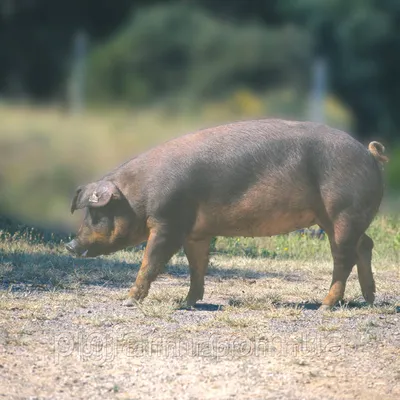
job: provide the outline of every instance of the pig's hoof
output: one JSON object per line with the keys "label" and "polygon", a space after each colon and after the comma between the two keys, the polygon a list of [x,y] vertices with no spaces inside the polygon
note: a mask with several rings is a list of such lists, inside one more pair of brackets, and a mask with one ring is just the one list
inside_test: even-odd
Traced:
{"label": "pig's hoof", "polygon": [[193,308],[196,304],[196,302],[203,299],[204,292],[204,288],[202,287],[191,287],[188,294],[185,299],[184,302],[185,306],[189,309]]}
{"label": "pig's hoof", "polygon": [[373,304],[375,300],[375,294],[372,292],[368,293],[363,294],[363,296],[366,301],[369,305],[373,305]]}
{"label": "pig's hoof", "polygon": [[185,302],[184,302],[180,305],[180,309],[183,310],[194,310],[194,305],[195,304],[191,305]]}
{"label": "pig's hoof", "polygon": [[123,304],[123,305],[127,307],[131,307],[135,305],[136,304],[136,300],[130,297],[124,301]]}
{"label": "pig's hoof", "polygon": [[185,300],[181,303],[180,308],[182,309],[189,310],[194,309],[194,307],[196,303],[196,301],[191,301]]}
{"label": "pig's hoof", "polygon": [[319,313],[320,312],[330,311],[332,308],[332,306],[324,304],[322,304],[319,309]]}
{"label": "pig's hoof", "polygon": [[129,291],[127,300],[125,302],[127,306],[132,306],[137,304],[143,301],[147,295],[148,294],[148,290],[144,290],[135,286]]}
{"label": "pig's hoof", "polygon": [[192,309],[196,305],[197,301],[202,300],[203,296],[201,295],[188,295],[184,301],[183,302],[183,307],[188,309]]}
{"label": "pig's hoof", "polygon": [[196,303],[197,299],[191,299],[187,297],[185,299],[181,299],[179,306],[182,309],[184,309],[188,310],[193,309]]}

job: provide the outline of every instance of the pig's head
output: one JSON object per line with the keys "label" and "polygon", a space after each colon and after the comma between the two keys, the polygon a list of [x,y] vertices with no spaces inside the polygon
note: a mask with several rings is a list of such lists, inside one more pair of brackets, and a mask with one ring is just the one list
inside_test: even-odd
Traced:
{"label": "pig's head", "polygon": [[132,226],[134,222],[134,213],[125,197],[114,183],[106,180],[96,182],[83,186],[79,186],[71,203],[71,213],[78,209],[85,209],[85,216],[77,235],[78,236],[66,245],[67,250],[76,256],[87,257],[94,257],[100,255],[109,254],[122,249],[130,244],[132,230]]}

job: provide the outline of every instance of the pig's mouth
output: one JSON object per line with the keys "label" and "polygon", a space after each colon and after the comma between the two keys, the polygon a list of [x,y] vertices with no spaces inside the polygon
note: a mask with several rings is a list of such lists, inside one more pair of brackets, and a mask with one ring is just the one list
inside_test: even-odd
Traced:
{"label": "pig's mouth", "polygon": [[81,254],[78,256],[81,257],[83,258],[88,257],[88,250],[86,250]]}
{"label": "pig's mouth", "polygon": [[70,253],[75,256],[85,258],[90,256],[88,249],[85,249],[80,246],[78,241],[75,239],[73,239],[73,240],[65,245],[65,246],[69,253]]}
{"label": "pig's mouth", "polygon": [[66,248],[70,254],[76,257],[85,258],[93,258],[102,255],[107,255],[113,253],[107,249],[101,248],[98,247],[100,246],[92,246],[88,249],[80,245],[80,243],[75,239],[65,245]]}

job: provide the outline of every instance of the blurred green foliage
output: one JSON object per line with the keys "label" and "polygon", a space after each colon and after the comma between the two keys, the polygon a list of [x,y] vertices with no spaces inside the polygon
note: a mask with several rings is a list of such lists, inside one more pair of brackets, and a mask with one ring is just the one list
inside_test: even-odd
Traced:
{"label": "blurred green foliage", "polygon": [[383,139],[387,142],[397,140],[400,127],[400,74],[400,2],[396,0],[256,0],[252,1],[236,0],[225,1],[207,0],[122,0],[116,2],[100,2],[96,0],[57,2],[36,0],[28,1],[11,0],[0,11],[0,44],[3,60],[0,64],[0,93],[7,98],[21,96],[48,101],[65,97],[71,70],[73,39],[79,30],[87,33],[91,49],[88,70],[90,101],[141,105],[175,101],[175,107],[191,105],[198,100],[204,101],[231,95],[236,90],[244,89],[262,93],[279,86],[302,90],[310,86],[310,65],[316,57],[323,56],[329,63],[329,91],[347,107],[353,117],[353,132],[362,138]]}
{"label": "blurred green foliage", "polygon": [[268,89],[284,85],[296,88],[304,88],[309,68],[311,45],[310,37],[301,29],[292,27],[269,28],[258,24],[250,23],[238,26],[228,22],[222,22],[200,8],[182,2],[170,5],[163,5],[139,10],[121,29],[106,42],[98,46],[91,55],[89,66],[89,90],[92,101],[113,101],[138,104],[160,101],[165,98],[172,99],[181,98],[183,102],[216,98],[220,98],[241,87],[261,93]]}
{"label": "blurred green foliage", "polygon": [[[400,127],[400,30],[400,2],[392,0],[253,0],[183,0],[146,0],[107,2],[72,0],[65,2],[33,1],[25,2],[14,0],[7,9],[0,7],[0,44],[3,60],[0,64],[0,94],[6,101],[0,105],[0,211],[43,222],[65,222],[73,219],[69,213],[70,198],[76,186],[101,177],[105,172],[148,147],[193,130],[233,120],[274,116],[307,119],[308,96],[311,66],[317,56],[322,56],[329,62],[329,92],[325,100],[326,123],[355,134],[364,141],[382,140],[387,147],[391,161],[386,167],[388,189],[400,191],[400,146],[398,142]],[[87,69],[87,84],[90,106],[84,115],[74,116],[57,107],[17,107],[7,102],[22,93],[24,99],[58,101],[64,97],[70,73],[73,36],[81,29],[87,33],[90,41]]]}
{"label": "blurred green foliage", "polygon": [[138,104],[159,102],[166,99],[187,105],[189,101],[201,101],[224,97],[241,87],[261,93],[280,86],[291,87],[304,92],[309,86],[311,65],[316,56],[323,56],[329,63],[329,90],[349,108],[353,117],[353,131],[359,136],[390,140],[397,138],[400,125],[399,103],[400,77],[396,72],[400,65],[400,9],[399,2],[370,0],[361,1],[331,0],[323,2],[317,0],[259,1],[251,6],[241,1],[222,2],[194,1],[172,2],[137,9],[133,16],[122,24],[119,30],[92,52],[89,70],[91,98],[97,101],[115,101]]}
{"label": "blurred green foliage", "polygon": [[394,140],[399,139],[400,115],[397,111],[400,105],[400,76],[397,72],[400,66],[400,2],[395,0],[329,0],[325,1],[313,0],[289,0],[281,3],[281,10],[292,21],[305,27],[314,39],[316,53],[326,57],[330,66],[330,88],[351,110],[354,117],[354,131],[360,136],[371,136]]}
{"label": "blurred green foliage", "polygon": [[400,145],[391,149],[390,150],[390,161],[387,165],[386,168],[387,184],[390,190],[397,192],[400,192]]}
{"label": "blurred green foliage", "polygon": [[[45,224],[79,224],[80,212],[71,216],[69,211],[71,198],[77,186],[98,179],[112,169],[141,152],[164,141],[201,128],[239,119],[263,118],[270,116],[278,116],[296,118],[304,118],[307,111],[307,103],[299,93],[292,89],[271,90],[263,96],[242,87],[224,99],[205,102],[193,110],[182,112],[172,112],[169,105],[136,109],[108,108],[104,111],[91,111],[79,116],[70,115],[54,107],[30,107],[0,106],[0,194],[0,213],[13,214],[25,221],[33,221]],[[351,118],[336,99],[329,97],[325,99],[327,120],[332,125],[344,129],[348,128]]]}

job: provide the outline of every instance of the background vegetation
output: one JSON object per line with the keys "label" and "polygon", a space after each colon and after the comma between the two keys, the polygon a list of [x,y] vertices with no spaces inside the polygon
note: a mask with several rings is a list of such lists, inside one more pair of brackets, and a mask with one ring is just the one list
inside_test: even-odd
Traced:
{"label": "background vegetation", "polygon": [[323,56],[328,60],[330,89],[354,114],[354,132],[363,136],[378,135],[394,139],[398,133],[400,120],[397,110],[399,106],[400,22],[400,2],[393,0],[330,0],[322,2],[315,0],[257,0],[250,2],[243,0],[220,1],[202,0],[137,1],[120,0],[116,2],[94,0],[59,2],[43,0],[6,0],[1,3],[0,43],[3,53],[0,69],[0,85],[3,96],[24,96],[41,101],[63,97],[71,65],[71,50],[75,33],[80,29],[88,35],[91,55],[88,70],[91,100],[102,98],[132,104],[153,103],[172,96],[187,96],[203,101],[215,96],[224,96],[235,88],[242,86],[264,92],[274,86],[284,85],[297,89],[307,87],[309,80],[309,65],[316,56]]}
{"label": "background vegetation", "polygon": [[[400,126],[400,1],[389,0],[0,0],[0,394],[7,398],[199,398],[325,398],[400,399],[400,301],[398,192],[400,188],[400,146],[397,139]],[[381,140],[388,148],[391,161],[386,170],[388,189],[382,211],[368,230],[374,240],[373,269],[377,287],[375,306],[368,306],[361,295],[356,267],[348,279],[344,302],[330,312],[317,312],[332,279],[332,260],[326,235],[309,230],[268,238],[213,238],[204,299],[193,311],[180,309],[189,287],[188,264],[181,250],[173,257],[143,303],[130,309],[121,305],[143,259],[143,245],[91,260],[69,256],[64,245],[80,221],[81,213],[70,214],[70,201],[76,186],[92,181],[136,154],[163,141],[200,128],[233,120],[266,117],[281,117],[319,120],[348,131],[361,141]],[[161,339],[161,352],[139,352]],[[173,355],[168,352],[179,346],[183,352]]]}
{"label": "background vegetation", "polygon": [[[316,60],[324,60],[328,68],[319,117],[329,124],[348,131],[364,142],[371,139],[384,141],[392,157],[386,173],[392,205],[396,205],[396,191],[400,189],[400,171],[398,137],[400,118],[398,113],[400,84],[397,72],[400,66],[400,3],[392,0],[330,1],[298,0],[211,1],[207,0],[134,1],[122,0],[115,2],[94,0],[61,2],[42,0],[5,0],[0,3],[0,45],[3,51],[0,72],[0,212],[43,224],[72,226],[78,219],[67,214],[69,202],[75,186],[100,177],[110,169],[148,147],[192,130],[232,120],[264,117],[313,118],[309,101],[314,97]],[[87,40],[84,48],[77,48],[76,40],[79,35]]]}

